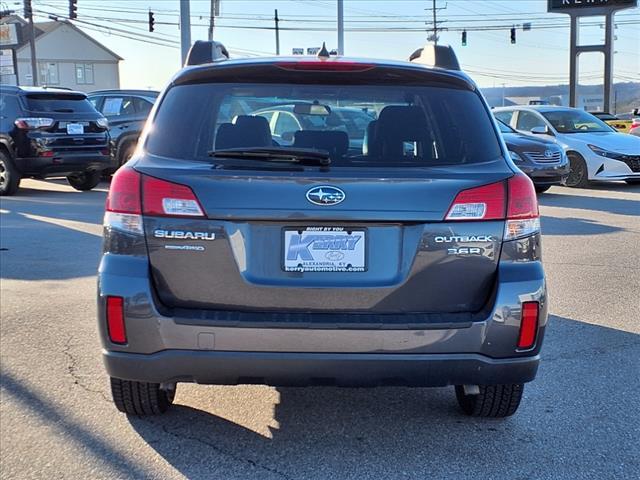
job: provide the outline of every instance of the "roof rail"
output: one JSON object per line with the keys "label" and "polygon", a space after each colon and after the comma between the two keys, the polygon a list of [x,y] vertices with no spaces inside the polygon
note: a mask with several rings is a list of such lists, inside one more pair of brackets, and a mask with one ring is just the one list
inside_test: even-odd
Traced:
{"label": "roof rail", "polygon": [[442,45],[428,44],[423,47],[413,52],[409,58],[409,61],[443,69],[454,70],[461,70],[457,57],[452,47],[448,45]]}
{"label": "roof rail", "polygon": [[222,43],[214,41],[209,41],[197,40],[191,47],[189,51],[185,62],[185,66],[199,65],[203,64],[212,63],[229,59],[229,54],[226,48]]}

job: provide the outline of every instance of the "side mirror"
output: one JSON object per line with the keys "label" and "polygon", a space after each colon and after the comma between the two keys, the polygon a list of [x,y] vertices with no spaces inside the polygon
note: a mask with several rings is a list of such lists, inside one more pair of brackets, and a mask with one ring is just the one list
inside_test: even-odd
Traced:
{"label": "side mirror", "polygon": [[550,135],[551,133],[548,127],[549,126],[537,126],[535,127],[534,127],[529,131],[533,134],[545,134]]}

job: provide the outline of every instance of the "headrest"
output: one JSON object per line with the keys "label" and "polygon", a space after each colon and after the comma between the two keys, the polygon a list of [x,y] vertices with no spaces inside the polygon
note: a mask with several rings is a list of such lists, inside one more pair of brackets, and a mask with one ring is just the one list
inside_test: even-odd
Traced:
{"label": "headrest", "polygon": [[257,116],[246,116],[242,115],[235,118],[233,124],[229,123],[222,124],[218,129],[216,136],[215,149],[221,149],[255,147],[266,147],[272,145],[272,138],[268,122],[265,118]]}
{"label": "headrest", "polygon": [[391,105],[383,108],[380,114],[375,127],[376,132],[376,136],[385,135],[385,132],[393,131],[397,135],[404,136],[405,140],[409,140],[413,137],[421,137],[425,135],[427,126],[426,118],[424,112],[420,107],[414,106],[399,106]]}
{"label": "headrest", "polygon": [[313,148],[328,151],[331,157],[342,156],[348,152],[349,144],[349,138],[347,133],[343,131],[327,131],[307,130],[295,131],[293,146],[301,148]]}

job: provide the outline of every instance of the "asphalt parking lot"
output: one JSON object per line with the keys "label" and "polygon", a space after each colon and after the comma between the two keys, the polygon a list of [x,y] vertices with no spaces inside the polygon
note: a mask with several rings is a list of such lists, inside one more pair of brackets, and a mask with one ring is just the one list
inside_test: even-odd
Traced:
{"label": "asphalt parking lot", "polygon": [[95,275],[100,253],[101,220],[107,185],[86,193],[75,192],[63,182],[25,180],[19,195],[0,200],[1,336],[0,477],[8,479],[36,478],[281,479],[428,479],[636,479],[640,470],[640,231],[640,186],[601,184],[585,191],[555,187],[541,197],[544,254],[551,296],[551,318],[538,379],[526,387],[524,403],[516,415],[506,420],[474,420],[459,415],[452,389],[339,389],[333,388],[283,389],[255,386],[221,387],[179,385],[175,408],[160,418],[129,418],[117,412],[110,402],[106,376],[101,365],[95,318]]}

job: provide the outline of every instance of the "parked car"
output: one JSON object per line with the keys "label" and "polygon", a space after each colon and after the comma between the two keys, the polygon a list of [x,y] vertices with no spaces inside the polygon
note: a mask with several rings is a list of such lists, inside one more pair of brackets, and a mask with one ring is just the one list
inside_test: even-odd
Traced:
{"label": "parked car", "polygon": [[[177,383],[300,385],[454,385],[460,408],[468,415],[499,418],[513,414],[521,401],[524,385],[536,376],[547,318],[548,300],[540,246],[540,225],[536,192],[530,179],[514,166],[479,89],[458,67],[451,48],[432,45],[413,54],[414,62],[355,60],[340,58],[269,58],[211,61],[223,48],[210,42],[196,42],[188,56],[187,65],[161,94],[136,156],[114,174],[106,205],[103,257],[99,268],[98,325],[114,403],[120,411],[138,415],[164,413],[173,401]],[[296,130],[293,145],[274,145],[268,119],[251,114],[255,103],[276,105],[282,98],[322,117],[339,107],[355,107],[365,100],[378,106],[361,149],[350,145],[349,133],[322,125],[314,130]]]}
{"label": "parked car", "polygon": [[91,92],[88,97],[95,107],[99,111],[109,120],[110,133],[113,144],[114,163],[115,169],[127,162],[133,154],[148,115],[159,93],[151,90],[123,90],[115,89]]}
{"label": "parked car", "polygon": [[632,124],[630,127],[629,133],[632,135],[639,136],[640,138],[640,118],[637,117],[632,119]]}
{"label": "parked car", "polygon": [[498,125],[502,134],[513,161],[520,169],[531,178],[538,193],[542,193],[548,190],[552,185],[564,185],[570,172],[569,162],[562,148],[554,142],[544,139],[536,138],[519,133],[509,126],[498,120]]}
{"label": "parked car", "polygon": [[618,116],[605,112],[589,112],[593,115],[606,123],[612,127],[616,130],[623,133],[628,133],[632,123],[632,119],[623,119]]}
{"label": "parked car", "polygon": [[12,195],[17,192],[21,179],[26,177],[43,178],[65,176],[72,187],[78,190],[91,190],[99,183],[103,170],[111,166],[108,123],[104,116],[95,110],[84,93],[64,89],[8,86],[3,84],[0,94],[0,195]]}
{"label": "parked car", "polygon": [[564,149],[569,159],[571,172],[565,184],[574,187],[586,187],[590,180],[607,181],[625,181],[630,184],[640,182],[640,139],[630,135],[620,133],[599,119],[580,109],[555,106],[514,106],[494,108],[494,115],[500,120],[522,133],[557,141]]}

